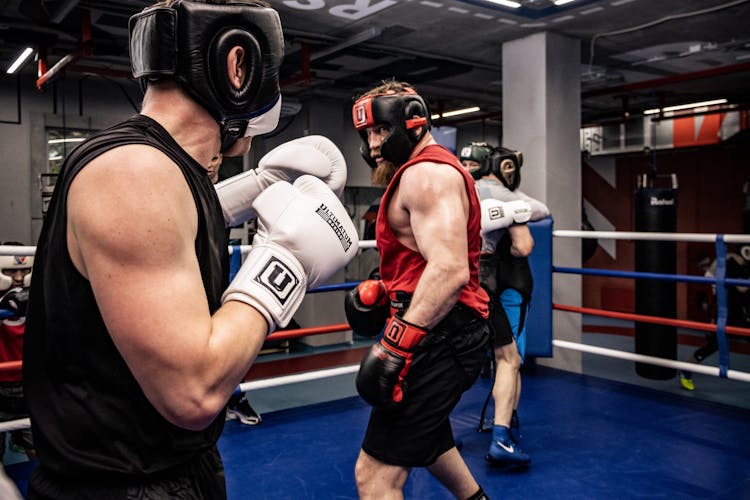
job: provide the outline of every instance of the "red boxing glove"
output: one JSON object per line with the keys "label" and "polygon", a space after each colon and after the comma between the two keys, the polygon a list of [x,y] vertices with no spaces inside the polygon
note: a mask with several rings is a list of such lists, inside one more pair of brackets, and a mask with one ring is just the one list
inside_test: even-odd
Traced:
{"label": "red boxing glove", "polygon": [[365,280],[358,285],[356,289],[360,300],[363,305],[370,307],[378,305],[387,305],[387,298],[385,288],[381,280]]}
{"label": "red boxing glove", "polygon": [[347,320],[352,329],[356,334],[366,337],[374,337],[382,331],[384,325],[390,314],[385,287],[380,280],[364,280],[357,287],[349,291],[345,297],[345,311]]}
{"label": "red boxing glove", "polygon": [[356,382],[358,392],[363,399],[374,406],[399,403],[403,400],[405,391],[404,380],[407,375],[413,360],[413,352],[416,347],[427,334],[427,330],[407,322],[395,315],[387,322],[384,334],[379,343],[374,344],[361,363]]}

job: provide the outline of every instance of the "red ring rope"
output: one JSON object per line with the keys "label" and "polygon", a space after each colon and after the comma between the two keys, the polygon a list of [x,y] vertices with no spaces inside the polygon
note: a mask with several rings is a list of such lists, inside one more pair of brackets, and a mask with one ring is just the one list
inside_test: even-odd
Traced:
{"label": "red ring rope", "polygon": [[[346,323],[341,323],[325,326],[313,327],[285,330],[275,332],[268,336],[266,340],[271,341],[281,340],[306,336],[322,334],[349,330],[352,328]],[[14,373],[19,372],[22,368],[22,360],[13,361],[0,362],[0,373]]]}
{"label": "red ring rope", "polygon": [[[717,331],[716,325],[711,323],[706,323],[675,319],[671,319],[659,317],[628,313],[617,312],[597,309],[573,306],[553,303],[553,309],[597,316],[636,321],[647,323],[659,324],[713,332]],[[746,328],[731,326],[727,326],[725,330],[727,334],[737,335],[750,337],[750,329]]]}

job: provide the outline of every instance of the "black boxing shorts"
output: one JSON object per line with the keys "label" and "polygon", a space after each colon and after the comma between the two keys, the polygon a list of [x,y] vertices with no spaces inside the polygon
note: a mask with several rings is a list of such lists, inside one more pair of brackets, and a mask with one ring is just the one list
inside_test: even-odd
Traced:
{"label": "black boxing shorts", "polygon": [[489,310],[489,318],[491,333],[494,344],[494,348],[499,348],[511,344],[514,339],[513,330],[505,310],[498,296],[490,295]]}
{"label": "black boxing shorts", "polygon": [[45,472],[42,467],[37,467],[32,473],[28,489],[28,499],[91,500],[131,500],[140,499],[201,500],[207,499],[220,500],[226,499],[226,488],[223,464],[217,447],[213,446],[190,463],[175,470],[151,476],[137,476],[113,480],[98,478],[93,473],[90,479],[80,480],[59,477]]}
{"label": "black boxing shorts", "polygon": [[363,451],[383,463],[406,467],[424,467],[433,464],[439,456],[455,446],[449,415],[465,391],[472,386],[478,376],[485,361],[489,338],[489,325],[487,320],[478,317],[459,303],[444,320],[417,346],[413,363],[405,380],[405,397],[402,403],[394,407],[373,408],[362,445]]}

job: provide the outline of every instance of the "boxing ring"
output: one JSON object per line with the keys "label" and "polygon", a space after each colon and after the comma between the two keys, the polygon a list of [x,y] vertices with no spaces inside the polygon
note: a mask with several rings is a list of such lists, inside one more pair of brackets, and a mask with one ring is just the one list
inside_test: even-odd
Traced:
{"label": "boxing ring", "polygon": [[[523,370],[523,394],[519,411],[522,421],[522,443],[532,456],[532,466],[521,474],[499,472],[484,461],[489,437],[475,431],[481,407],[491,387],[491,379],[482,378],[466,393],[451,417],[456,435],[463,441],[462,455],[480,484],[492,496],[580,498],[659,496],[676,495],[682,498],[750,498],[750,457],[744,444],[750,434],[750,409],[706,402],[698,399],[529,363]],[[750,281],[727,278],[721,271],[727,243],[750,243],[750,237],[737,235],[637,233],[553,230],[551,218],[529,225],[537,243],[531,261],[535,284],[528,326],[528,356],[552,357],[553,347],[628,361],[648,363],[749,383],[750,372],[730,368],[731,355],[725,334],[750,337],[750,330],[726,325],[726,286],[750,286]],[[353,469],[370,408],[356,396],[353,381],[358,362],[302,372],[243,381],[235,391],[246,392],[253,405],[265,393],[280,393],[295,385],[312,397],[310,404],[265,412],[262,425],[251,427],[229,420],[218,443],[225,461],[229,497],[233,499],[256,498],[356,498]],[[716,325],[553,303],[554,275],[595,275],[626,279],[647,279],[716,284],[719,315]],[[673,241],[715,242],[719,264],[716,278],[554,266],[552,249],[554,238],[666,239]],[[700,365],[556,339],[552,330],[552,314],[578,314],[628,321],[649,322],[716,333],[719,341],[719,366]],[[424,469],[414,470],[404,490],[407,498],[452,498]],[[273,332],[268,342],[350,330],[344,323]],[[23,492],[33,462],[10,465],[8,471]],[[350,384],[347,397],[327,401],[325,393],[331,384]],[[348,290],[358,285],[357,281],[322,286],[307,293],[323,293]],[[235,246],[230,248],[233,274],[250,247]],[[0,423],[0,432],[29,427],[29,419]],[[7,255],[33,255],[34,247],[5,247],[0,252]],[[0,363],[0,370],[21,370],[21,361]],[[374,248],[373,241],[362,241],[361,249]]]}

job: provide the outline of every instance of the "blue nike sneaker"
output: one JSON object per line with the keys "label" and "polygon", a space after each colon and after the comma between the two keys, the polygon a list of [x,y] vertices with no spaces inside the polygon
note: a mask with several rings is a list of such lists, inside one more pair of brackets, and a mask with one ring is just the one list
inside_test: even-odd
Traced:
{"label": "blue nike sneaker", "polygon": [[502,466],[525,466],[530,464],[531,460],[529,455],[519,448],[518,444],[513,440],[507,427],[503,426],[493,426],[493,436],[486,459],[493,465]]}

